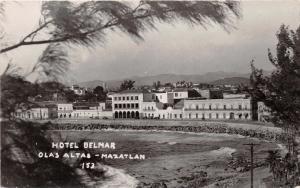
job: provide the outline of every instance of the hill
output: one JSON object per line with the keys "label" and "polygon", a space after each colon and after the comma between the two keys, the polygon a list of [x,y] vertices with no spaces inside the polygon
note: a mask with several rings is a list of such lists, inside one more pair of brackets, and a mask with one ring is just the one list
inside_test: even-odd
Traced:
{"label": "hill", "polygon": [[[248,73],[241,73],[229,72],[219,71],[217,72],[211,72],[203,74],[182,75],[180,74],[162,74],[150,76],[135,76],[127,78],[126,79],[134,80],[135,82],[135,86],[150,85],[151,85],[155,82],[159,81],[162,83],[173,83],[178,81],[182,81],[198,83],[223,83],[227,84],[236,83],[249,83],[249,78],[250,74]],[[93,88],[99,85],[102,86],[105,82],[109,89],[117,89],[120,85],[124,79],[120,80],[111,80],[105,81],[97,80],[78,83],[79,86],[84,87],[88,87]]]}
{"label": "hill", "polygon": [[217,85],[239,85],[241,84],[246,85],[250,85],[250,80],[249,78],[239,77],[232,77],[228,78],[220,79],[210,82],[210,84]]}

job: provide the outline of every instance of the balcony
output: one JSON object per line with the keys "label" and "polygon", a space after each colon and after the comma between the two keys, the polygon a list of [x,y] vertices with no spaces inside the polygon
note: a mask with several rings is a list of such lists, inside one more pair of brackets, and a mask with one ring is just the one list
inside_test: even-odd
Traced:
{"label": "balcony", "polygon": [[248,111],[252,110],[248,108],[236,109],[237,108],[233,109],[228,108],[224,109],[199,109],[201,108],[197,109],[190,109],[184,108],[185,111]]}

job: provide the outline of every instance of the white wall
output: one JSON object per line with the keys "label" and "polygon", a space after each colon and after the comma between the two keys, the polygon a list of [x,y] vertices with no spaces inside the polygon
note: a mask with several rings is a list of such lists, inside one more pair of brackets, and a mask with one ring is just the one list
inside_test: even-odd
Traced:
{"label": "white wall", "polygon": [[168,103],[168,97],[167,93],[154,93],[157,98],[159,101],[159,102],[164,103]]}

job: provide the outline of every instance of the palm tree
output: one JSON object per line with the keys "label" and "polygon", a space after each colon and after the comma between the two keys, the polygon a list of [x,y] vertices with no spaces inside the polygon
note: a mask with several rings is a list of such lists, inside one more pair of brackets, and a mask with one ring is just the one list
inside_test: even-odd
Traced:
{"label": "palm tree", "polygon": [[271,171],[273,175],[273,179],[276,179],[276,171],[278,170],[277,167],[279,165],[277,165],[280,158],[281,157],[280,154],[279,150],[269,150],[268,153],[268,157],[267,155],[266,161],[269,165],[270,169],[270,173]]}

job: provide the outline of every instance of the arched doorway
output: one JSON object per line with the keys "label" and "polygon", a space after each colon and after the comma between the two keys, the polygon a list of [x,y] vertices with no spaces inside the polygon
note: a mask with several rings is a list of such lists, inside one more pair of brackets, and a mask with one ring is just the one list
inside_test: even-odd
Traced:
{"label": "arched doorway", "polygon": [[128,110],[127,114],[127,118],[131,118],[131,114]]}
{"label": "arched doorway", "polygon": [[138,120],[139,118],[139,112],[137,110],[135,113],[135,116]]}
{"label": "arched doorway", "polygon": [[118,116],[118,112],[115,112],[115,117],[117,120]]}
{"label": "arched doorway", "polygon": [[131,114],[131,118],[135,118],[135,114],[132,110]]}
{"label": "arched doorway", "polygon": [[123,118],[122,113],[120,110],[119,114],[119,118]]}
{"label": "arched doorway", "polygon": [[239,119],[242,119],[242,114],[240,114],[238,115]]}
{"label": "arched doorway", "polygon": [[126,112],[124,110],[123,114],[123,118],[126,118]]}
{"label": "arched doorway", "polygon": [[230,114],[230,119],[234,119],[234,113],[232,111]]}

